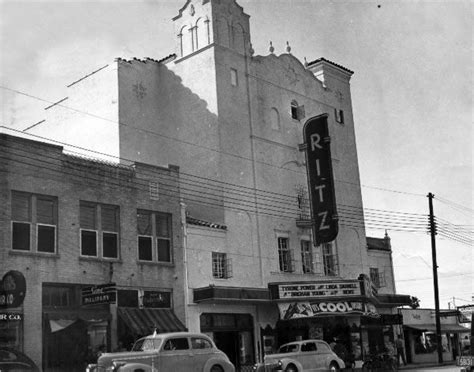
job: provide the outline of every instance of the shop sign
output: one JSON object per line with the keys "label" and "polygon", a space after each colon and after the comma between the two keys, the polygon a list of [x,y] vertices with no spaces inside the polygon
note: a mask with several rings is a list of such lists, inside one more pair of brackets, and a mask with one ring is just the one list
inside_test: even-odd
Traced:
{"label": "shop sign", "polygon": [[171,308],[171,292],[155,291],[144,291],[142,299],[143,307],[150,308]]}
{"label": "shop sign", "polygon": [[294,299],[322,297],[351,296],[361,296],[360,281],[345,281],[343,282],[306,283],[284,284],[269,284],[270,292],[273,299]]}
{"label": "shop sign", "polygon": [[356,313],[363,314],[366,310],[365,304],[357,301],[341,301],[337,302],[306,302],[284,303],[278,304],[280,312],[281,319],[286,320],[300,318],[311,317],[324,314],[333,314],[335,315],[343,313],[347,314],[350,313]]}
{"label": "shop sign", "polygon": [[0,322],[20,321],[24,320],[23,319],[23,314],[19,313],[1,313],[0,311]]}
{"label": "shop sign", "polygon": [[108,304],[116,302],[116,287],[115,283],[108,283],[110,284],[98,285],[94,286],[86,287],[82,289],[82,304],[85,305]]}
{"label": "shop sign", "polygon": [[333,241],[336,237],[338,233],[338,219],[337,215],[335,194],[329,133],[327,119],[328,115],[324,114],[312,118],[307,121],[303,128],[303,134],[306,147],[306,158],[308,181],[313,230],[316,245]]}
{"label": "shop sign", "polygon": [[26,294],[26,280],[22,273],[18,271],[12,270],[5,274],[0,282],[0,308],[14,308],[19,306],[22,304]]}

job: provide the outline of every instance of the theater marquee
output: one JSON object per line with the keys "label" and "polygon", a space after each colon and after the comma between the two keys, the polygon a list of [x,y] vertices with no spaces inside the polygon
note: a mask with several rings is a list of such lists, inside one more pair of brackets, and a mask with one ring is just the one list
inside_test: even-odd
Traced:
{"label": "theater marquee", "polygon": [[324,114],[309,119],[305,124],[303,128],[303,132],[306,148],[306,158],[308,182],[313,230],[316,245],[333,241],[336,237],[338,233],[338,222],[333,175],[329,133],[327,119],[328,115]]}

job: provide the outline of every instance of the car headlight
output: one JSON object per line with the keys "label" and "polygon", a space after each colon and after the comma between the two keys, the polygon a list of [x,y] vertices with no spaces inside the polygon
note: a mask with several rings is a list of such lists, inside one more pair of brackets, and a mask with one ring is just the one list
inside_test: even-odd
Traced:
{"label": "car headlight", "polygon": [[86,368],[86,372],[92,372],[96,371],[97,367],[97,364],[88,364]]}
{"label": "car headlight", "polygon": [[113,361],[112,366],[112,372],[115,372],[119,370],[120,368],[121,367],[125,365],[127,363],[123,361]]}

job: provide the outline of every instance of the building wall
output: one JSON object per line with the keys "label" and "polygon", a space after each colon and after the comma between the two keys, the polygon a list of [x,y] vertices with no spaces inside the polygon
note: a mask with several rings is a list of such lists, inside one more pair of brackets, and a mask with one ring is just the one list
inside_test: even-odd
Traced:
{"label": "building wall", "polygon": [[[1,153],[6,160],[2,165],[2,183],[1,204],[5,206],[1,215],[0,253],[1,271],[18,270],[25,275],[27,283],[27,294],[23,305],[24,323],[24,351],[41,366],[42,348],[42,283],[62,283],[92,285],[114,282],[120,287],[172,290],[174,311],[184,323],[183,268],[182,232],[179,198],[178,167],[161,168],[138,164],[133,167],[117,166],[64,155],[61,147],[49,145],[6,135],[0,135]],[[53,254],[35,252],[33,248],[29,252],[12,251],[11,190],[58,197],[57,252]],[[80,200],[116,205],[120,207],[119,259],[88,258],[80,255],[79,204]],[[143,209],[172,213],[172,244],[173,264],[137,263],[137,209]],[[158,178],[159,200],[150,200],[149,181]],[[173,190],[171,194],[166,194],[165,189]]]}
{"label": "building wall", "polygon": [[[77,77],[76,82],[72,81],[67,91],[67,99],[55,105],[45,105],[44,117],[45,121],[31,129],[28,133],[61,142],[61,144],[69,144],[78,147],[66,148],[72,151],[104,159],[108,161],[116,161],[119,154],[119,131],[117,71],[117,62],[113,61],[105,66],[97,66],[97,70],[86,73],[81,77]],[[83,149],[95,151],[97,153],[92,153]]]}

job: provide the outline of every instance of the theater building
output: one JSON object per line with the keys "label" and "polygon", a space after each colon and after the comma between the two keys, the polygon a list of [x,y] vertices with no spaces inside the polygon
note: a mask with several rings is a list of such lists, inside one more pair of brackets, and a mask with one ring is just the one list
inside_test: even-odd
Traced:
{"label": "theater building", "polygon": [[[107,163],[65,153],[62,147],[0,133],[1,204],[4,208],[0,216],[0,273],[4,277],[0,299],[11,282],[23,283],[22,301],[6,306],[0,302],[0,347],[12,347],[27,354],[45,371],[83,371],[87,362],[92,362],[98,350],[115,350],[120,341],[127,348],[137,337],[157,331],[171,331],[184,330],[183,263],[181,207],[179,201],[179,172],[176,166],[159,167],[136,163],[127,165]],[[13,272],[16,278],[6,280],[4,275]]]}
{"label": "theater building", "polygon": [[[408,296],[396,296],[392,267],[391,248],[386,246],[388,237],[371,240],[366,238],[350,86],[353,70],[322,57],[309,62],[297,60],[286,41],[269,45],[268,52],[258,56],[252,48],[249,16],[235,0],[185,0],[173,19],[175,50],[163,53],[161,59],[118,59],[82,77],[71,78],[66,106],[77,108],[73,113],[62,104],[49,108],[45,121],[30,132],[101,151],[107,138],[106,153],[135,161],[156,165],[175,164],[180,167],[180,188],[186,217],[183,230],[184,302],[186,325],[190,330],[209,333],[240,370],[244,370],[284,341],[302,337],[316,337],[328,340],[343,328],[346,345],[359,355],[383,342],[387,334],[384,327],[397,328],[396,306],[408,303]],[[325,180],[331,182],[316,189],[319,193],[310,196],[308,182],[308,168],[319,171],[315,161],[307,162],[308,148],[327,148],[324,168],[331,168]],[[309,201],[332,196],[330,218],[315,224]],[[309,119],[325,117],[326,133],[313,142],[302,133]],[[321,239],[326,221],[338,232],[328,242]],[[103,117],[81,117],[80,111],[103,113]],[[312,313],[303,313],[309,303]],[[91,133],[99,141],[90,142]]]}

